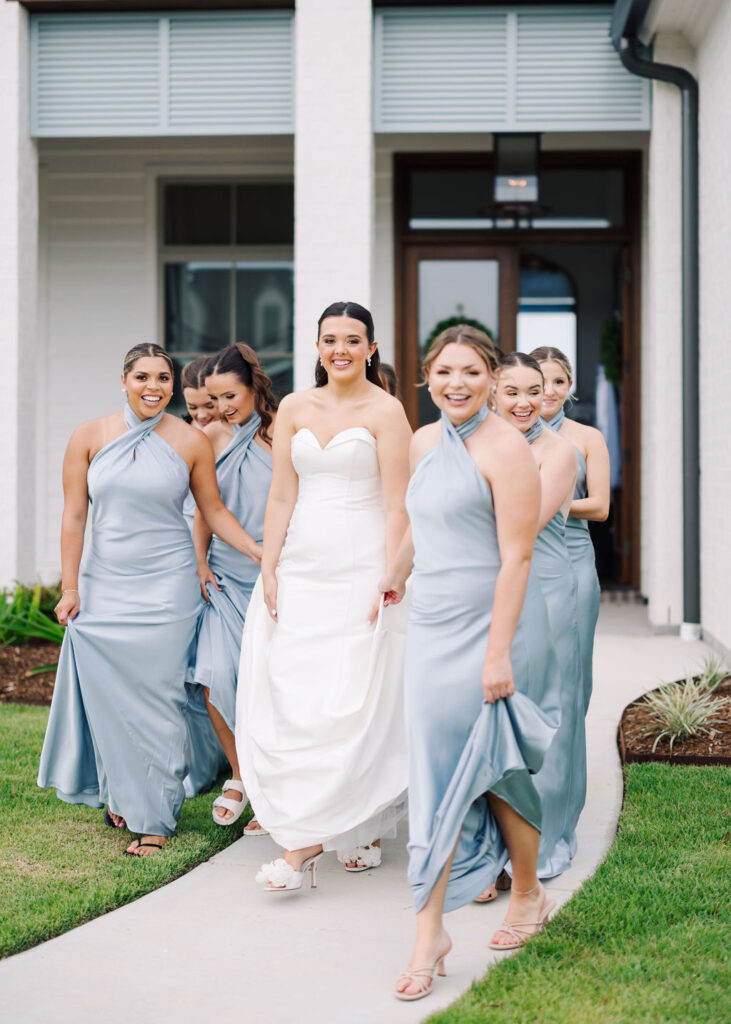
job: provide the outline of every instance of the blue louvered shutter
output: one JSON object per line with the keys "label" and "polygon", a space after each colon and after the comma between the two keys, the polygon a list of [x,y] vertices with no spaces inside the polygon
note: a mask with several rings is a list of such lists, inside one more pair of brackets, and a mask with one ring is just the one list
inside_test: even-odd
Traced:
{"label": "blue louvered shutter", "polygon": [[419,9],[382,9],[375,12],[374,126],[380,132],[588,131],[647,130],[650,126],[650,84],[624,70],[608,36],[611,7],[473,8],[449,7]]}
{"label": "blue louvered shutter", "polygon": [[156,14],[33,15],[31,19],[31,134],[45,137],[243,134],[279,134],[294,132],[293,11],[243,11],[162,15]]}

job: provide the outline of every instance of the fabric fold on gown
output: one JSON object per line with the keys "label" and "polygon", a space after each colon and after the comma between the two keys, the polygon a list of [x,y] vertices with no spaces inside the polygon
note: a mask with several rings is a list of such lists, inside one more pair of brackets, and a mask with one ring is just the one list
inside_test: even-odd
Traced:
{"label": "fabric fold on gown", "polygon": [[375,438],[362,426],[338,432],[323,449],[312,432],[302,428],[292,437],[291,452],[300,487],[277,570],[278,590],[276,624],[265,607],[261,578],[256,583],[246,618],[239,671],[236,714],[236,743],[243,781],[257,819],[286,850],[319,844],[342,853],[394,832],[397,821],[405,813],[407,768],[403,707],[402,671],[408,601],[381,611],[374,626],[367,621],[386,563],[386,516]]}
{"label": "fabric fold on gown", "polygon": [[78,575],[81,609],[65,631],[37,784],[56,788],[59,799],[98,808],[105,803],[124,817],[130,830],[144,834],[169,835],[174,832],[184,797],[183,781],[188,771],[190,751],[184,711],[186,701],[185,676],[198,610],[198,589],[193,544],[181,509],[190,484],[186,461],[154,430],[164,413],[141,422],[127,405],[123,413],[127,432],[100,450],[90,463],[87,480],[92,522]]}
{"label": "fabric fold on gown", "polygon": [[407,499],[415,546],[412,601],[406,652],[406,713],[409,744],[409,879],[417,912],[423,908],[459,837],[447,887],[444,911],[456,910],[492,884],[509,857],[486,796],[488,790],[507,802],[522,817],[536,828],[541,828],[541,803],[531,775],[538,771],[560,721],[558,668],[551,641],[546,606],[532,570],[520,618],[510,647],[516,694],[489,705],[482,696],[482,668],[487,647],[496,580],[501,566],[491,491],[463,442],[488,415],[486,408],[456,429],[444,414],[440,442],[423,457],[411,479]]}

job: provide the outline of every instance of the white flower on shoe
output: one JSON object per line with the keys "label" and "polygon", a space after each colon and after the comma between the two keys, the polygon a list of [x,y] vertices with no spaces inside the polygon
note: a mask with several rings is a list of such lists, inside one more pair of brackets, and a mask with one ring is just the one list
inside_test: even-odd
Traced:
{"label": "white flower on shoe", "polygon": [[338,853],[338,859],[342,864],[357,863],[365,867],[378,867],[381,863],[381,848],[373,845],[367,846],[359,846],[345,853]]}
{"label": "white flower on shoe", "polygon": [[268,884],[273,887],[285,887],[295,870],[282,858],[279,858],[267,864],[263,864],[256,876],[256,882],[263,885]]}

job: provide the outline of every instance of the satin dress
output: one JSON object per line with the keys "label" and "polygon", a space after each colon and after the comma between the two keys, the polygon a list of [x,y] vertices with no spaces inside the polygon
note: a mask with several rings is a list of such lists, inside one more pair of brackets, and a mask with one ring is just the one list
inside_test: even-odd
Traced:
{"label": "satin dress", "polygon": [[79,575],[81,610],[65,630],[37,785],[56,788],[59,799],[98,808],[107,802],[112,811],[123,816],[132,832],[165,836],[174,833],[184,797],[183,781],[188,771],[190,754],[184,710],[186,700],[185,675],[196,625],[200,596],[193,543],[181,509],[190,484],[186,461],[154,430],[163,414],[141,421],[127,405],[123,417],[128,431],[100,450],[90,463],[87,480],[91,512],[91,531],[87,538]]}
{"label": "satin dress", "polygon": [[459,837],[447,887],[445,911],[453,910],[475,898],[496,880],[509,855],[488,803],[487,790],[504,799],[522,817],[540,831],[542,819],[541,800],[533,780],[559,724],[560,681],[543,594],[532,570],[510,652],[516,692],[512,697],[488,703],[483,698],[482,671],[492,616],[496,581],[501,565],[492,493],[463,442],[489,414],[485,408],[457,429],[443,414],[441,441],[420,460],[410,482],[407,499],[415,550],[412,603],[408,629],[405,678],[406,714],[409,748],[409,879],[417,912],[423,908]]}
{"label": "satin dress", "polygon": [[[537,871],[539,878],[546,879],[560,874],[569,867],[576,850],[576,828],[586,797],[586,749],[584,695],[582,683],[577,602],[577,581],[567,546],[564,515],[560,509],[537,536],[532,559],[533,570],[539,582],[546,604],[553,643],[560,669],[561,701],[561,719],[559,728],[534,780],[541,799],[543,824],[539,849]],[[544,429],[540,419],[524,435],[531,445]]]}
{"label": "satin dress", "polygon": [[343,857],[354,848],[394,832],[396,822],[406,813],[407,759],[403,712],[403,660],[408,602],[381,610],[374,626],[367,621],[386,567],[386,514],[375,439],[363,426],[340,431],[323,448],[309,428],[297,431],[291,441],[292,462],[298,477],[298,494],[277,569],[278,591],[276,624],[266,610],[261,579],[256,583],[246,619],[239,671],[236,716],[236,742],[242,777],[256,817],[281,847],[292,850],[319,844]]}
{"label": "satin dress", "polygon": [[[582,681],[584,697],[584,710],[588,710],[593,684],[593,659],[594,639],[600,604],[600,588],[596,567],[595,554],[587,520],[569,516],[566,522],[566,542],[576,576],[579,637]],[[583,453],[577,448],[579,465],[574,500],[579,500],[587,497],[587,465]],[[548,421],[548,426],[559,432],[565,417],[563,408]]]}
{"label": "satin dress", "polygon": [[[209,546],[208,564],[222,590],[209,585],[208,590],[210,605],[203,601],[198,624],[194,659],[189,672],[189,681],[198,687],[209,687],[211,702],[221,714],[230,729],[234,729],[237,676],[245,618],[253,589],[261,571],[258,564],[214,535]],[[261,545],[263,538],[264,517],[272,476],[272,455],[254,440],[262,422],[258,413],[253,413],[243,426],[235,425],[233,438],[216,459],[217,481],[223,502],[250,536]]]}

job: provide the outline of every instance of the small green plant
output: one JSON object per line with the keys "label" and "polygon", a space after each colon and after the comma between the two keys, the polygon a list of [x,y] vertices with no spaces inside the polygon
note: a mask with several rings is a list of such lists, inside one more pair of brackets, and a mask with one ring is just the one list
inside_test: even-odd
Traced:
{"label": "small green plant", "polygon": [[54,591],[47,590],[38,584],[31,588],[18,584],[14,591],[0,590],[0,646],[13,645],[22,645],[32,638],[62,643],[64,634],[64,627],[50,619],[47,613],[43,610],[42,603],[48,604],[51,599],[58,599]]}
{"label": "small green plant", "polygon": [[662,738],[668,736],[671,751],[676,740],[685,737],[692,737],[701,732],[709,733],[709,727],[720,721],[717,714],[721,707],[731,702],[729,698],[715,697],[702,683],[689,676],[682,684],[669,683],[645,695],[645,701],[656,723],[645,731],[652,733],[658,727],[662,728],[652,746],[653,753]]}
{"label": "small green plant", "polygon": [[722,658],[714,654],[708,654],[704,659],[702,665],[702,671],[698,681],[710,692],[714,692],[729,674],[729,670]]}

